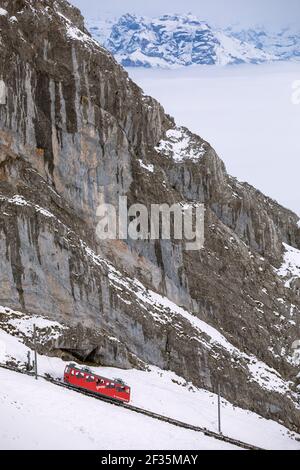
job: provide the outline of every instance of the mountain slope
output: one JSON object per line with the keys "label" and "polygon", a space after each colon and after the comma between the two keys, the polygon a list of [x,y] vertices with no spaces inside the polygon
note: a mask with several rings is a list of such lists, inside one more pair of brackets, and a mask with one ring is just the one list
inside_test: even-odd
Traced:
{"label": "mountain slope", "polygon": [[[96,365],[143,369],[149,364],[176,373],[197,386],[215,392],[221,382],[224,397],[233,403],[296,429],[299,425],[300,415],[297,400],[297,369],[293,363],[291,346],[299,331],[300,317],[299,278],[293,275],[289,286],[279,270],[283,262],[287,244],[299,251],[300,237],[297,216],[248,185],[231,178],[211,145],[187,129],[178,127],[155,100],[145,95],[110,54],[88,35],[80,12],[63,0],[0,1],[0,6],[7,12],[0,16],[0,66],[1,86],[0,124],[0,302],[4,307],[30,315],[43,315],[68,326],[57,342],[40,343],[40,352],[89,362]],[[205,247],[197,252],[186,251],[183,240],[98,240],[95,233],[98,220],[96,212],[100,200],[118,206],[119,195],[127,195],[128,203],[159,204],[205,204]]]}
{"label": "mountain slope", "polygon": [[[44,382],[41,378],[37,383],[33,378],[14,373],[0,368],[0,378],[1,382],[0,401],[1,417],[9,414],[10,419],[2,419],[6,425],[2,426],[0,437],[0,448],[86,448],[111,449],[115,448],[146,449],[185,448],[206,449],[236,448],[212,438],[205,437],[200,433],[188,432],[173,426],[166,426],[148,417],[137,415],[133,412],[112,406]],[[119,377],[132,386],[131,405],[216,432],[218,427],[217,412],[217,395],[197,388],[175,374],[153,367],[148,367],[146,371],[103,368],[91,368],[96,373],[106,377]],[[298,449],[300,436],[290,432],[276,422],[264,419],[260,416],[234,406],[226,400],[221,399],[223,435],[243,440],[243,442],[267,449]],[[22,344],[22,340],[0,331],[0,342],[8,344],[4,355],[7,360],[25,362],[29,349]],[[38,370],[40,375],[46,375],[62,380],[65,363],[58,359],[38,355]],[[18,326],[20,333],[26,329],[27,333],[32,334],[32,325],[19,317]],[[49,327],[50,321],[35,316],[34,321],[41,327]],[[32,433],[22,432],[29,417],[33,424]],[[105,430],[102,425],[101,442],[97,430],[99,426],[98,415],[105,424]],[[80,424],[76,416],[68,409],[80,410]],[[67,426],[72,428],[73,434],[64,435]],[[117,433],[114,432],[116,419],[120,425]],[[5,358],[0,350],[1,362]],[[174,440],[169,441],[169,434]],[[44,331],[43,338],[47,337]],[[155,436],[159,436],[159,442]]]}
{"label": "mountain slope", "polygon": [[[216,441],[199,433],[175,427],[106,403],[100,402],[68,390],[61,389],[41,380],[37,386],[33,379],[13,372],[0,371],[0,379],[4,384],[0,393],[0,408],[3,419],[0,434],[0,449],[11,450],[58,450],[87,450],[158,449],[201,449],[206,450],[217,449],[222,450],[235,449],[234,446]],[[31,429],[28,433],[28,420],[31,424]]]}

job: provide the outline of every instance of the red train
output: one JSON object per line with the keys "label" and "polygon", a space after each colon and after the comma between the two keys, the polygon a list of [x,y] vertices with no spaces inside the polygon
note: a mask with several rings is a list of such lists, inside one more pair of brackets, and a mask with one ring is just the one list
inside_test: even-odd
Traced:
{"label": "red train", "polygon": [[97,375],[93,373],[87,368],[82,368],[82,369],[71,363],[66,366],[64,374],[64,382],[69,384],[75,387],[82,388],[95,393],[96,394],[112,398],[127,403],[130,401],[130,388],[122,380],[118,379],[111,380]]}

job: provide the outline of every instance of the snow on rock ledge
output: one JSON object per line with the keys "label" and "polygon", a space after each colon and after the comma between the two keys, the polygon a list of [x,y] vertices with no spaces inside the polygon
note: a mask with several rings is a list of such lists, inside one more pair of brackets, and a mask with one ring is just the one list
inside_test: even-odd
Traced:
{"label": "snow on rock ledge", "polygon": [[47,210],[37,205],[32,203],[25,200],[23,196],[19,195],[16,195],[11,198],[8,198],[0,194],[0,201],[5,201],[10,204],[20,206],[25,206],[33,208],[38,212],[45,216],[45,217],[52,218],[55,216],[52,214]]}
{"label": "snow on rock ledge", "polygon": [[7,95],[6,86],[3,80],[0,80],[0,105],[5,105],[6,103],[6,97]]}
{"label": "snow on rock ledge", "polygon": [[280,268],[276,270],[277,274],[282,278],[286,279],[285,286],[290,287],[293,280],[300,278],[300,250],[297,249],[285,243],[283,243],[285,250],[283,263]]}
{"label": "snow on rock ledge", "polygon": [[166,133],[166,140],[161,140],[159,144],[155,149],[158,153],[163,154],[174,159],[177,162],[182,162],[185,160],[191,160],[195,162],[199,161],[206,153],[205,142],[203,142],[199,147],[199,142],[188,130],[183,127],[178,127],[173,129],[169,129]]}
{"label": "snow on rock ledge", "polygon": [[66,31],[67,37],[71,40],[75,40],[81,42],[84,46],[91,47],[96,47],[100,49],[102,49],[98,42],[91,37],[85,32],[80,30],[76,25],[72,24],[72,23],[68,18],[58,11],[57,10],[57,14],[65,21],[66,25]]}
{"label": "snow on rock ledge", "polygon": [[6,307],[0,306],[0,315],[4,315],[5,320],[4,324],[0,322],[0,331],[4,326],[9,328],[11,334],[25,338],[32,338],[34,330],[34,324],[38,330],[44,330],[44,334],[39,337],[39,342],[43,344],[51,340],[55,340],[59,338],[64,330],[68,328],[66,326],[56,321],[50,320],[41,316],[23,313]]}

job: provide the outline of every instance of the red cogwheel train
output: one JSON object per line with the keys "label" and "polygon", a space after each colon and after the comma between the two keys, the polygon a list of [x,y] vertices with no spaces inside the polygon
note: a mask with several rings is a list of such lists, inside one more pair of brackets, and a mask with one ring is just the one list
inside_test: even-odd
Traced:
{"label": "red cogwheel train", "polygon": [[74,387],[78,388],[85,389],[98,395],[108,397],[120,401],[128,403],[130,400],[130,387],[125,384],[121,379],[114,379],[112,380],[95,374],[88,368],[80,368],[72,363],[66,366],[64,373],[64,382]]}

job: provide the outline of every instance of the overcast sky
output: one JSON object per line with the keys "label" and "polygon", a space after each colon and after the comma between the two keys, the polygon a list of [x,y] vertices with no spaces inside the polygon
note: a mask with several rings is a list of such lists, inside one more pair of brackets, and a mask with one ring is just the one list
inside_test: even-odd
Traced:
{"label": "overcast sky", "polygon": [[148,16],[155,16],[167,13],[186,13],[190,12],[198,16],[202,19],[221,26],[238,23],[244,26],[250,26],[258,24],[263,24],[273,29],[277,29],[288,25],[299,25],[300,21],[300,0],[150,0],[152,1],[138,0],[69,0],[70,2],[79,7],[85,16],[93,17],[114,16],[118,16],[128,12]]}

